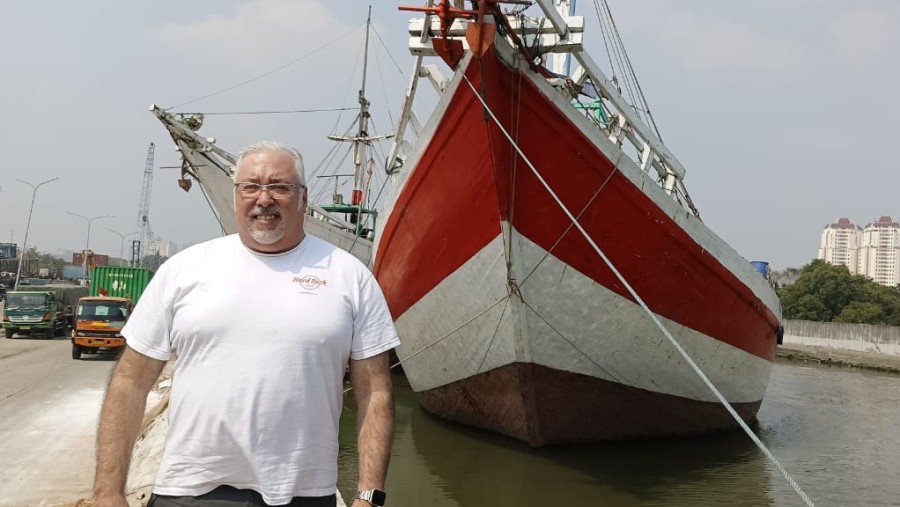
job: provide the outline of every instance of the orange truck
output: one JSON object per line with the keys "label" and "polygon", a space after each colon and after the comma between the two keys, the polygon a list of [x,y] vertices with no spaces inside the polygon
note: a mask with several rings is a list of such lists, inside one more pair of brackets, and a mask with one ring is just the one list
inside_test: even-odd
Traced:
{"label": "orange truck", "polygon": [[97,266],[91,271],[90,295],[79,299],[77,304],[71,337],[72,341],[72,359],[80,359],[86,354],[96,354],[104,352],[120,353],[126,347],[126,341],[121,332],[135,305],[148,284],[153,273],[147,269]]}
{"label": "orange truck", "polygon": [[125,339],[121,336],[121,331],[134,306],[131,299],[120,297],[87,297],[79,299],[75,316],[75,325],[72,332],[72,359],[81,359],[82,354],[110,351],[121,351],[125,346]]}

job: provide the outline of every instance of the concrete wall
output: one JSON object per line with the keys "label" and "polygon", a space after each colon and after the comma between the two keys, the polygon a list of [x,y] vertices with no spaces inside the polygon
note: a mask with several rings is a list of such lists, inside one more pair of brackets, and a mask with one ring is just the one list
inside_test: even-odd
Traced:
{"label": "concrete wall", "polygon": [[838,349],[880,353],[900,356],[900,327],[890,326],[879,326],[860,324],[848,324],[791,320],[784,320],[784,344],[788,346],[792,344],[828,347]]}

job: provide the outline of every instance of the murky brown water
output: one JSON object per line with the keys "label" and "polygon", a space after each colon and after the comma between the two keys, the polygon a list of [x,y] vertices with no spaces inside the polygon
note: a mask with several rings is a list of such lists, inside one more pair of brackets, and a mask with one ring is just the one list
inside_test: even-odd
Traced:
{"label": "murky brown water", "polygon": [[[387,487],[390,506],[480,507],[495,506],[784,506],[805,505],[778,471],[741,431],[698,438],[560,447],[534,450],[518,442],[436,419],[419,408],[410,390],[397,377],[397,417],[394,449]],[[818,506],[900,506],[900,376],[846,368],[814,366],[802,363],[778,363],[755,428],[763,441]],[[355,490],[355,415],[349,402],[342,420],[341,491],[346,496]]]}

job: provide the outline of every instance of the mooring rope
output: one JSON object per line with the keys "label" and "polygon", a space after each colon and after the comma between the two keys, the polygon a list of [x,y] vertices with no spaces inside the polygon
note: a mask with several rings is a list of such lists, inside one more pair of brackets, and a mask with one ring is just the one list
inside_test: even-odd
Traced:
{"label": "mooring rope", "polygon": [[[425,346],[421,349],[411,354],[405,359],[401,360],[394,364],[390,365],[391,369],[395,368],[424,352],[432,347],[446,339],[491,310],[508,300],[511,296],[511,294],[507,294],[466,321],[433,342]],[[347,388],[342,393],[346,393],[352,390],[352,386]],[[505,312],[505,306],[503,311]]]}
{"label": "mooring rope", "polygon": [[462,77],[498,128],[509,141],[515,150],[556,203],[635,300],[640,305],[679,353],[701,379],[753,442],[776,467],[795,491],[808,506],[814,507],[813,502],[764,444],[737,413],[731,405],[661,322],[590,236],[544,179],[518,145],[499,121],[491,109],[465,74]]}

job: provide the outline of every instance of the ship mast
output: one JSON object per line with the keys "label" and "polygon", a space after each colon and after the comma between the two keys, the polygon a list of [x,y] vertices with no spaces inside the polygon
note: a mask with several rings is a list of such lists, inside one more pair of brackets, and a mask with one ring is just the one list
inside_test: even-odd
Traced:
{"label": "ship mast", "polygon": [[[369,44],[371,28],[371,6],[369,6],[366,29],[364,56],[361,85],[358,96],[359,110],[358,130],[354,136],[338,136],[332,135],[326,136],[333,141],[353,142],[354,182],[350,204],[346,205],[337,199],[333,205],[323,205],[322,208],[327,211],[344,213],[348,215],[351,223],[355,224],[357,234],[363,234],[365,229],[374,229],[374,223],[365,223],[363,216],[367,215],[374,219],[375,212],[366,208],[365,195],[369,166],[368,149],[372,142],[390,138],[392,135],[369,136],[370,103],[365,96],[368,60]],[[331,175],[335,178],[342,175]]]}
{"label": "ship mast", "polygon": [[370,115],[368,109],[370,103],[365,96],[368,57],[369,41],[371,26],[371,4],[368,9],[361,86],[358,99],[360,108],[358,133],[354,142],[354,163],[355,167],[354,186],[351,199],[351,204],[355,206],[362,205],[362,191],[364,183],[367,148],[367,144],[371,141],[368,137],[368,122]]}

